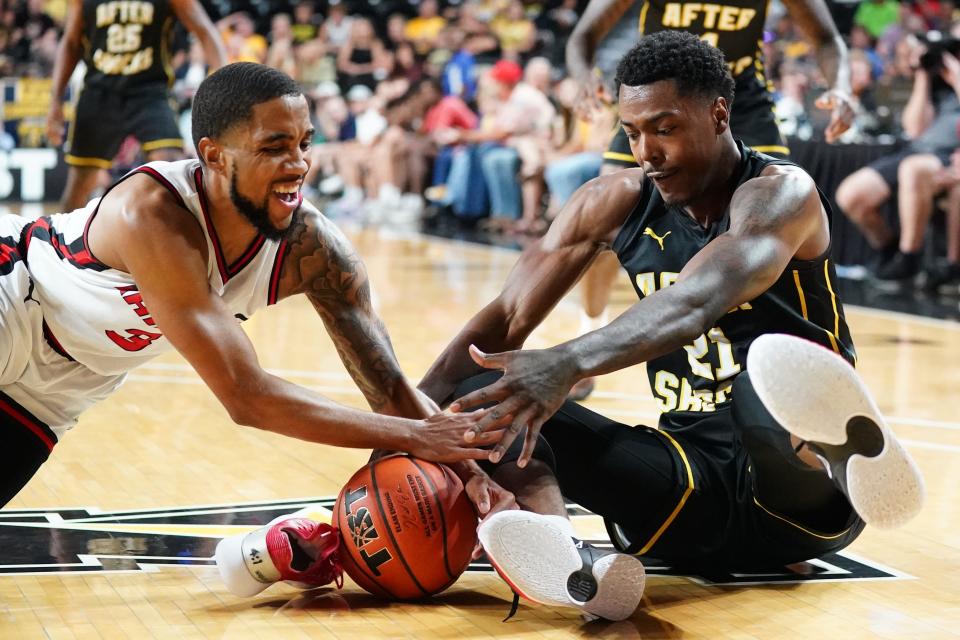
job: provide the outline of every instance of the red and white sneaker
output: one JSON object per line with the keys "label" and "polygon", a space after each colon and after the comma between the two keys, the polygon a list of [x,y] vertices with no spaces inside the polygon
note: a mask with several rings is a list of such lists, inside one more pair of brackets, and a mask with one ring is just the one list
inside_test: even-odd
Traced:
{"label": "red and white sneaker", "polygon": [[342,571],[337,554],[340,541],[339,531],[330,525],[303,518],[284,516],[254,531],[225,538],[218,543],[215,553],[215,561],[221,576],[230,591],[237,596],[248,597],[256,595],[272,584],[281,581],[290,581],[305,588],[322,586],[332,582],[342,588]]}

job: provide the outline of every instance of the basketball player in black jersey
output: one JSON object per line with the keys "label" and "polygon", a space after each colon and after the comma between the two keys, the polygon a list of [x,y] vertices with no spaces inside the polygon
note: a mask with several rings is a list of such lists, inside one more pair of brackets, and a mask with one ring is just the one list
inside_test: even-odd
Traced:
{"label": "basketball player in black jersey", "polygon": [[77,99],[65,159],[70,168],[62,202],[63,210],[70,211],[85,205],[99,178],[101,170],[110,168],[123,140],[131,134],[139,141],[148,160],[174,160],[183,156],[183,143],[168,93],[173,77],[170,59],[170,43],[174,18],[179,19],[199,40],[211,71],[225,64],[226,56],[219,34],[198,0],[70,0],[64,33],[58,48],[53,75],[51,107],[47,119],[47,137],[51,144],[59,146],[63,141],[64,118],[63,103],[65,90],[78,61],[83,60],[87,68],[82,91]]}
{"label": "basketball player in black jersey", "polygon": [[[461,411],[494,403],[479,429],[511,415],[512,423],[490,454],[494,479],[511,491],[526,511],[504,511],[484,520],[479,534],[492,563],[519,593],[535,601],[576,606],[601,617],[619,619],[632,613],[643,591],[642,566],[633,556],[600,551],[576,540],[565,516],[564,495],[605,518],[612,540],[621,551],[654,557],[680,568],[746,570],[806,560],[850,545],[867,523],[895,527],[918,512],[924,491],[917,468],[893,437],[852,367],[855,351],[835,289],[836,276],[829,256],[831,207],[808,175],[796,165],[755,152],[732,137],[729,124],[734,82],[720,52],[692,34],[668,31],[643,37],[617,67],[621,122],[640,167],[594,179],[575,194],[544,237],[523,251],[501,294],[468,323],[435,363],[420,385],[431,397]],[[613,249],[641,299],[608,326],[549,349],[515,351],[600,253]],[[623,425],[564,399],[576,381],[645,362],[653,394],[662,413],[658,429]]]}
{"label": "basketball player in black jersey", "polygon": [[[735,82],[735,103],[730,124],[734,136],[755,150],[779,157],[788,157],[789,150],[779,129],[760,48],[769,4],[768,0],[724,0],[713,4],[683,0],[641,0],[638,24],[640,34],[669,30],[681,30],[695,34],[723,51]],[[814,46],[819,66],[831,88],[817,100],[817,106],[832,110],[830,123],[825,131],[826,141],[833,142],[852,125],[854,114],[852,103],[847,48],[835,25],[824,0],[784,0],[790,15]],[[599,96],[608,93],[601,88],[602,80],[593,67],[599,49],[609,46],[603,39],[620,19],[634,19],[635,0],[591,0],[567,43],[566,60],[569,74],[579,82],[581,112],[588,113],[598,106]],[[617,272],[617,262],[610,253],[599,257],[583,281],[582,290],[585,326],[596,327],[605,324],[604,314]],[[602,173],[637,166],[624,131],[619,128],[603,157]],[[587,378],[576,386],[572,398],[583,399],[593,388],[592,379]]]}

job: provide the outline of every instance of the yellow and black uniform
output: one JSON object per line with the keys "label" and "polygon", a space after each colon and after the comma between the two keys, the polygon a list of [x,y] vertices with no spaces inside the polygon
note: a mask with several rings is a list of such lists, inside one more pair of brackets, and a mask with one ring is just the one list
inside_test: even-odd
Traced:
{"label": "yellow and black uniform", "polygon": [[167,0],[83,0],[84,59],[87,69],[83,88],[76,103],[76,114],[70,130],[66,162],[71,165],[109,168],[123,140],[130,134],[137,138],[145,152],[161,149],[182,149],[183,143],[168,94],[173,78],[169,49],[175,17]]}
{"label": "yellow and black uniform", "polygon": [[[763,153],[784,157],[789,156],[789,150],[777,124],[773,100],[770,94],[763,64],[761,47],[768,0],[724,0],[715,4],[683,1],[644,0],[639,19],[639,31],[641,35],[667,30],[689,31],[722,50],[735,80],[735,96],[731,116],[731,129],[734,137],[741,139],[752,148]],[[625,133],[619,128],[604,157],[604,162],[628,167],[636,166]]]}
{"label": "yellow and black uniform", "polygon": [[[611,538],[620,550],[651,557],[678,567],[743,570],[781,566],[834,552],[850,544],[865,527],[842,491],[823,473],[807,466],[795,456],[788,432],[777,424],[755,394],[746,369],[746,352],[753,341],[764,333],[786,333],[813,340],[854,363],[855,352],[835,288],[836,277],[827,252],[817,260],[791,262],[769,290],[721,317],[713,328],[687,346],[647,362],[650,385],[662,412],[658,429],[621,424],[569,401],[543,426],[536,458],[553,466],[563,495],[605,518]],[[672,284],[685,264],[708,243],[729,228],[729,213],[705,229],[682,210],[665,204],[653,183],[647,182],[637,203],[612,245],[641,298]],[[739,185],[756,176],[771,163],[790,164],[740,146]],[[486,384],[473,378],[456,391],[456,396]],[[503,460],[517,459],[519,448],[511,448]],[[825,209],[831,214],[827,199],[821,195]]]}

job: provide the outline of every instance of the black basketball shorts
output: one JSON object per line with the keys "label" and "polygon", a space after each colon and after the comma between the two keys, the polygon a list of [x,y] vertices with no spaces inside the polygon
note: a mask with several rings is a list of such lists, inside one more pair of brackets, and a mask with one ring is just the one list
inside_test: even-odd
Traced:
{"label": "black basketball shorts", "polygon": [[[743,570],[777,567],[835,552],[853,542],[865,525],[826,475],[799,462],[793,453],[788,432],[780,428],[758,400],[746,374],[739,375],[732,391],[733,401],[715,412],[672,416],[661,420],[661,429],[619,423],[569,401],[542,427],[539,448],[549,450],[534,457],[551,463],[564,496],[605,519],[611,539],[620,550],[656,559],[680,568]],[[456,397],[489,384],[500,374],[492,373],[469,379],[457,390]],[[522,439],[521,434],[499,464],[514,464]]]}
{"label": "black basketball shorts", "polygon": [[153,87],[139,88],[136,92],[126,93],[110,91],[97,87],[83,87],[75,106],[75,119],[71,122],[65,159],[68,165],[83,167],[110,168],[123,140],[132,134],[139,142],[145,154],[160,149],[182,150],[183,142],[174,112],[170,103],[166,84]]}

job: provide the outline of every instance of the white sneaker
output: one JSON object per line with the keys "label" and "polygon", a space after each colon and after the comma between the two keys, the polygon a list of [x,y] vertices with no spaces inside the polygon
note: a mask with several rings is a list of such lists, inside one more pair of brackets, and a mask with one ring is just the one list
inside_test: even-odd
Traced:
{"label": "white sneaker", "polygon": [[807,446],[826,462],[831,476],[848,498],[852,506],[865,522],[879,528],[891,528],[903,525],[919,512],[924,500],[924,483],[918,467],[887,426],[868,389],[852,367],[845,360],[821,346],[794,336],[767,333],[754,340],[747,357],[747,370],[758,397],[773,417],[790,433],[807,442]]}
{"label": "white sneaker", "polygon": [[321,180],[318,187],[321,194],[326,195],[333,195],[344,190],[345,186],[343,179],[338,174],[334,174]]}
{"label": "white sneaker", "polygon": [[522,597],[542,604],[575,607],[588,614],[609,620],[623,620],[630,616],[639,604],[645,586],[645,573],[642,563],[634,556],[596,548],[572,537],[550,517],[526,511],[512,510],[493,514],[478,527],[479,539],[492,565],[506,582]]}

